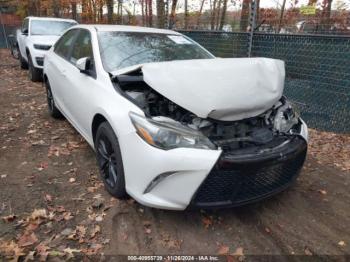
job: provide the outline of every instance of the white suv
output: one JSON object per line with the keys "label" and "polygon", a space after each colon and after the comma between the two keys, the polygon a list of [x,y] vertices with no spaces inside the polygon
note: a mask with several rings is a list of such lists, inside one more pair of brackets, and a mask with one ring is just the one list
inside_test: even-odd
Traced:
{"label": "white suv", "polygon": [[21,29],[17,31],[17,42],[19,50],[19,56],[20,64],[22,69],[29,69],[29,78],[33,81],[37,81],[41,80],[44,57],[44,55],[58,39],[65,30],[78,23],[76,21],[68,19],[49,18],[37,17],[28,17],[24,19]]}

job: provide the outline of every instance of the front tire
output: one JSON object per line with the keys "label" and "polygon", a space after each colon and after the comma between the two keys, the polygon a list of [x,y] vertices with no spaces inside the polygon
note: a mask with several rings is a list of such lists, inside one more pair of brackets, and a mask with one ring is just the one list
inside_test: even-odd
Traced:
{"label": "front tire", "polygon": [[95,146],[97,162],[99,167],[100,173],[106,189],[112,196],[119,198],[125,198],[127,195],[125,188],[125,180],[123,164],[118,140],[112,128],[108,122],[103,122],[98,128],[95,139]]}
{"label": "front tire", "polygon": [[21,69],[26,70],[24,69],[28,69],[28,64],[24,59],[22,56],[20,50],[19,52],[19,60]]}
{"label": "front tire", "polygon": [[33,82],[37,82],[41,81],[42,77],[42,73],[41,69],[36,68],[34,65],[31,57],[29,53],[28,55],[28,59],[29,69],[28,74],[29,72],[29,79]]}
{"label": "front tire", "polygon": [[50,116],[56,119],[60,119],[64,117],[63,116],[59,110],[56,106],[51,88],[48,80],[46,79],[45,83],[46,89],[47,101],[48,109]]}

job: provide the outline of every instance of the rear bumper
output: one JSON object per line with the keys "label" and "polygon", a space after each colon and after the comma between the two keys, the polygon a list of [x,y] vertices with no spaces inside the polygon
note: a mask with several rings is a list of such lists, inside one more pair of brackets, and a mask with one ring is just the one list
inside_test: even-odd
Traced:
{"label": "rear bumper", "polygon": [[285,143],[281,146],[255,154],[241,154],[223,153],[207,177],[202,183],[195,194],[190,204],[189,208],[218,208],[239,206],[258,201],[276,194],[284,190],[292,184],[299,174],[305,160],[307,151],[307,144],[304,138],[300,136],[294,136],[287,139]]}

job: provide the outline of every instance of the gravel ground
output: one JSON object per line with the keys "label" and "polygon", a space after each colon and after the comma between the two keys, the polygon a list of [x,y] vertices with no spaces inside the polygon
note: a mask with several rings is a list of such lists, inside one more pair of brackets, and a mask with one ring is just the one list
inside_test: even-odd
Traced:
{"label": "gravel ground", "polygon": [[11,58],[6,50],[0,50],[0,218],[0,256],[9,258],[62,259],[86,255],[151,254],[233,254],[247,257],[251,255],[342,255],[350,253],[350,207],[349,184],[350,136],[311,130],[311,144],[306,164],[296,184],[278,196],[262,202],[240,208],[211,211],[193,211],[173,212],[143,207],[132,200],[118,200],[110,197],[104,190],[98,174],[93,151],[76,131],[64,120],[58,121],[50,118],[46,109],[45,93],[41,83],[28,82],[27,72],[19,69],[18,62]]}

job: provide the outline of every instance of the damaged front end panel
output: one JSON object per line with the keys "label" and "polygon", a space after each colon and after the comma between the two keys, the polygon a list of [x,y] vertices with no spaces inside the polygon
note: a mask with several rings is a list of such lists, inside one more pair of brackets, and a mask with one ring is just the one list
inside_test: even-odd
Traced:
{"label": "damaged front end panel", "polygon": [[[221,120],[208,117],[204,118],[180,106],[156,91],[144,81],[142,67],[129,73],[116,76],[112,78],[118,91],[144,111],[146,117],[130,115],[132,120],[139,134],[147,143],[166,150],[178,147],[189,147],[203,149],[215,149],[222,150],[221,156],[192,199],[191,206],[203,208],[214,207],[236,206],[256,201],[282,191],[292,183],[298,175],[300,171],[306,156],[307,146],[306,138],[302,138],[301,131],[303,123],[293,106],[282,96],[268,109],[258,115],[233,121]],[[147,131],[147,126],[143,125],[143,121],[152,125],[151,131]],[[162,133],[163,129],[167,131]]]}
{"label": "damaged front end panel", "polygon": [[255,152],[260,148],[263,150],[266,144],[270,144],[274,139],[277,144],[281,141],[280,137],[286,137],[299,134],[301,123],[298,115],[294,110],[290,103],[283,97],[270,109],[258,116],[235,121],[224,121],[208,118],[204,119],[197,116],[193,113],[179,106],[154,90],[143,81],[141,69],[130,75],[121,75],[114,78],[120,92],[144,111],[146,116],[154,121],[178,125],[188,128],[201,133],[212,141],[216,146],[224,151],[232,151],[249,152],[248,147]]}

